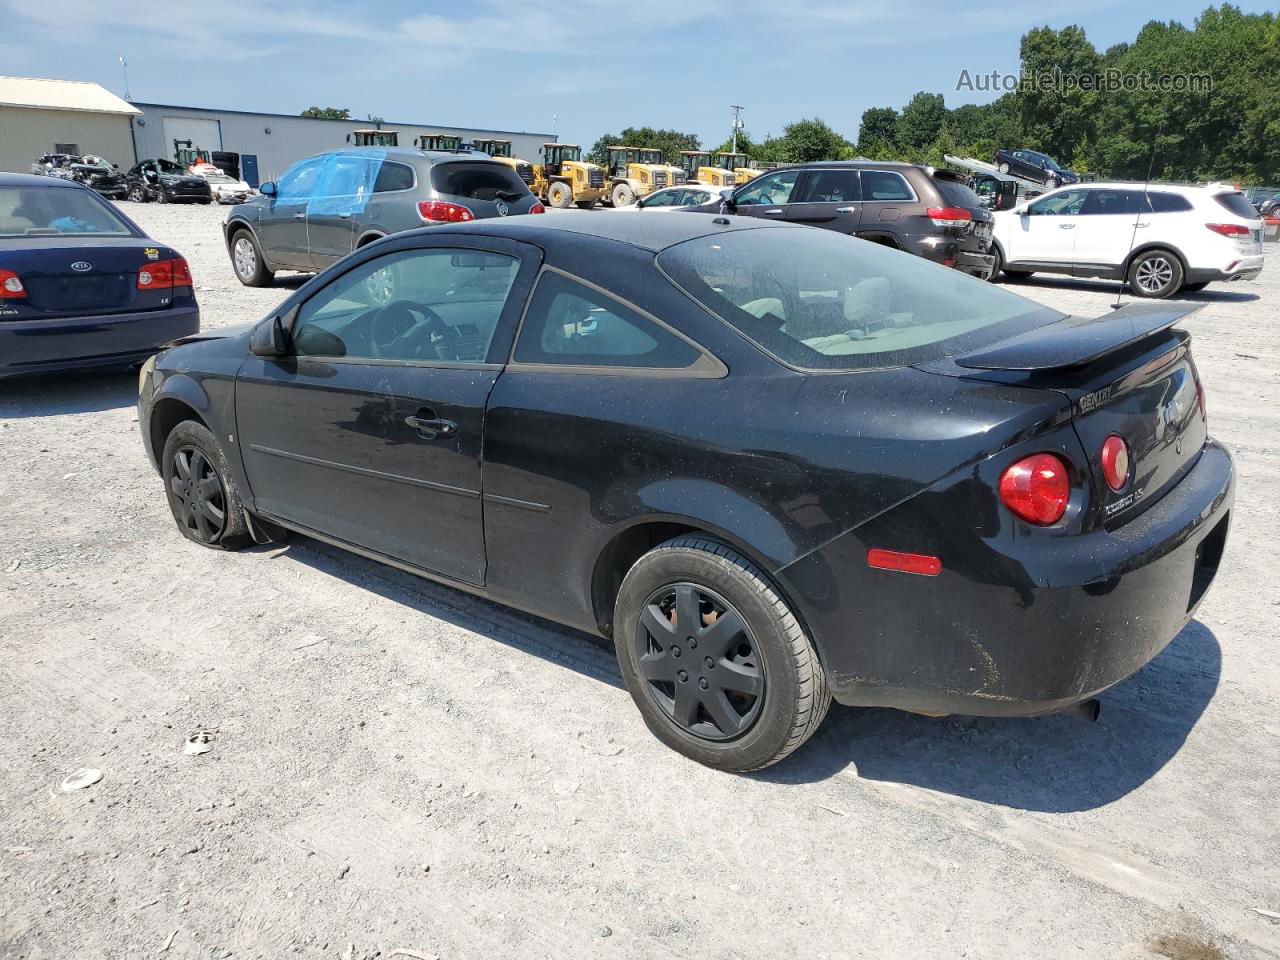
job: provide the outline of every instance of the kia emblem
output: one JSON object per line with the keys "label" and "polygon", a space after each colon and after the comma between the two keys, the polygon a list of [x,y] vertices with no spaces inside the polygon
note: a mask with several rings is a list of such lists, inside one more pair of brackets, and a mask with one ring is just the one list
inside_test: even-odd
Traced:
{"label": "kia emblem", "polygon": [[86,272],[92,270],[93,266],[91,263],[84,261],[77,261],[71,264],[71,269],[78,272]]}
{"label": "kia emblem", "polygon": [[509,207],[504,201],[498,200],[495,205],[496,211],[499,216],[507,216],[509,212]]}

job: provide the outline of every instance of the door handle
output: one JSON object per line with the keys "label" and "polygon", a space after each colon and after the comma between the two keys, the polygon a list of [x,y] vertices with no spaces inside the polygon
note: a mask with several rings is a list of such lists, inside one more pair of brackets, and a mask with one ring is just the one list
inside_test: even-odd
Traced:
{"label": "door handle", "polygon": [[858,207],[850,206],[836,208],[835,213],[850,213],[857,212]]}
{"label": "door handle", "polygon": [[453,435],[458,431],[456,422],[440,418],[427,418],[416,416],[409,416],[405,418],[405,424],[414,429],[421,438],[431,440],[441,437],[448,437]]}
{"label": "door handle", "polygon": [[780,208],[775,208],[771,209],[767,209],[762,212],[766,215],[780,215],[784,213],[784,210]]}
{"label": "door handle", "polygon": [[1145,222],[1138,222],[1133,225],[1137,228],[1144,228],[1149,226],[1149,223]]}
{"label": "door handle", "polygon": [[298,212],[293,215],[293,219],[305,219],[305,212]]}
{"label": "door handle", "polygon": [[1059,225],[1060,229],[1075,229],[1075,224],[1064,223]]}

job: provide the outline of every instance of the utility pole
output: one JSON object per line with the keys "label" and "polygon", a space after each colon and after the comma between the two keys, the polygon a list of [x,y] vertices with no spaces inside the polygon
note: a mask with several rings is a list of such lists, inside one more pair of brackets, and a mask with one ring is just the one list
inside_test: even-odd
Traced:
{"label": "utility pole", "polygon": [[745,107],[738,105],[730,105],[733,112],[732,131],[732,152],[737,154],[737,140],[738,132],[744,125],[740,118],[741,113]]}
{"label": "utility pole", "polygon": [[131,101],[131,97],[129,87],[127,69],[127,62],[123,56],[119,56],[118,60],[122,68],[124,83],[124,99],[127,101]]}

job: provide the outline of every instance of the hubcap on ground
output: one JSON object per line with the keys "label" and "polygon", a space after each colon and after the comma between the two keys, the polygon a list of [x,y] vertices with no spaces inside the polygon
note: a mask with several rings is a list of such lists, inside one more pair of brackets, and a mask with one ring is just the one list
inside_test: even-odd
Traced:
{"label": "hubcap on ground", "polygon": [[1141,262],[1136,272],[1136,281],[1139,287],[1146,292],[1153,293],[1159,292],[1173,280],[1173,266],[1165,257],[1155,257]]}
{"label": "hubcap on ground", "polygon": [[707,740],[730,740],[748,731],[758,717],[763,701],[765,683],[764,666],[757,646],[743,617],[723,598],[702,586],[684,582],[661,587],[642,606],[636,638],[639,667],[649,696],[679,728]]}
{"label": "hubcap on ground", "polygon": [[219,477],[204,452],[193,446],[182,446],[174,454],[170,484],[175,511],[179,519],[196,538],[207,543],[215,542],[222,532],[226,518],[225,496]]}

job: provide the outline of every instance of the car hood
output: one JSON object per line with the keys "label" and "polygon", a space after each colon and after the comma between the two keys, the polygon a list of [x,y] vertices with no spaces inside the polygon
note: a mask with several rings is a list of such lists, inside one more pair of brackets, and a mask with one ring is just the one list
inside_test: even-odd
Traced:
{"label": "car hood", "polygon": [[192,175],[172,174],[167,174],[161,173],[160,178],[163,182],[187,185],[200,185],[206,182],[203,178]]}
{"label": "car hood", "polygon": [[166,344],[166,348],[181,346],[185,344],[222,339],[232,339],[246,335],[259,321],[253,321],[246,323],[201,330],[196,333],[177,339]]}

